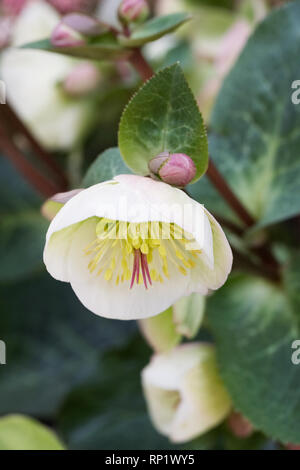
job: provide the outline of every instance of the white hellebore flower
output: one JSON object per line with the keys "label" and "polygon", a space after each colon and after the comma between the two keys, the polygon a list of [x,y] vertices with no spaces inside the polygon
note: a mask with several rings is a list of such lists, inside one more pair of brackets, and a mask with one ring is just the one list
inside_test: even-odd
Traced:
{"label": "white hellebore flower", "polygon": [[176,300],[193,292],[205,294],[211,289],[217,289],[224,283],[231,269],[232,261],[232,253],[222,229],[212,216],[202,206],[180,190],[163,183],[144,177],[132,175],[119,175],[112,180],[92,186],[80,192],[68,201],[53,219],[48,230],[44,255],[44,261],[48,271],[56,279],[70,283],[77,296],[88,309],[101,316],[119,319],[140,319],[156,315],[172,305]]}
{"label": "white hellebore flower", "polygon": [[230,399],[218,373],[214,348],[211,344],[199,343],[189,343],[177,347],[170,352],[154,355],[149,365],[142,370],[142,383],[151,419],[156,429],[161,433],[169,437],[171,441],[178,443],[186,442],[206,432],[223,421],[230,411],[231,407]]}
{"label": "white hellebore flower", "polygon": [[[2,55],[0,67],[1,77],[6,84],[8,98],[17,112],[44,146],[50,149],[69,150],[86,129],[90,108],[86,102],[66,99],[63,92],[57,85],[67,77],[78,62],[65,56],[36,50],[12,48],[7,49]],[[50,35],[52,31],[59,21],[60,17],[56,10],[46,3],[41,1],[34,1],[25,6],[15,22],[12,37],[12,46],[18,47],[27,43],[43,39]]]}

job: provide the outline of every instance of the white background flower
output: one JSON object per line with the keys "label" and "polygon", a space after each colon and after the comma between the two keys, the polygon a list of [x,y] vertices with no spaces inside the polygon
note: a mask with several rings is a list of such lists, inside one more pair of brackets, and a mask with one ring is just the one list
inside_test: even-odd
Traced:
{"label": "white background flower", "polygon": [[[51,149],[67,150],[79,140],[86,125],[87,118],[89,114],[89,108],[86,102],[67,100],[57,85],[68,75],[74,66],[78,62],[65,56],[34,50],[17,50],[12,47],[3,53],[0,65],[1,76],[6,84],[8,98],[20,116],[29,126],[33,132],[45,146]],[[60,19],[58,13],[47,3],[40,1],[35,1],[28,4],[21,13],[15,23],[11,46],[19,46],[29,42],[47,38]]]}

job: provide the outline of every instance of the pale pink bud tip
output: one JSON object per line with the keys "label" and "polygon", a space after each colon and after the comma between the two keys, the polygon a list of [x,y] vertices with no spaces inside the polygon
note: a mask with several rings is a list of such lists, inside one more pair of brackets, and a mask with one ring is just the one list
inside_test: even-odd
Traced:
{"label": "pale pink bud tip", "polygon": [[246,438],[252,435],[252,434],[254,430],[252,424],[241,414],[237,412],[232,412],[228,419],[227,423],[229,428],[234,435],[239,438]]}
{"label": "pale pink bud tip", "polygon": [[167,152],[163,152],[149,162],[149,167],[151,174],[158,177],[163,181],[168,184],[180,187],[184,187],[192,181],[195,176],[196,172],[196,167],[192,159],[188,156],[184,154],[180,153],[171,154]]}
{"label": "pale pink bud tip", "polygon": [[53,7],[57,9],[60,13],[65,14],[71,12],[78,11],[82,12],[89,13],[93,12],[97,4],[97,0],[47,0]]}
{"label": "pale pink bud tip", "polygon": [[88,62],[78,63],[78,65],[72,69],[64,81],[63,86],[66,93],[73,96],[83,95],[92,91],[96,88],[99,83],[101,77],[98,68],[93,64]]}
{"label": "pale pink bud tip", "polygon": [[141,22],[145,20],[148,16],[150,11],[146,0],[123,0],[120,5],[118,12],[119,17],[121,21],[125,23],[136,22]]}
{"label": "pale pink bud tip", "polygon": [[85,44],[86,42],[83,36],[79,33],[68,26],[61,21],[55,28],[52,33],[51,38],[51,44],[56,47],[70,47],[81,46]]}

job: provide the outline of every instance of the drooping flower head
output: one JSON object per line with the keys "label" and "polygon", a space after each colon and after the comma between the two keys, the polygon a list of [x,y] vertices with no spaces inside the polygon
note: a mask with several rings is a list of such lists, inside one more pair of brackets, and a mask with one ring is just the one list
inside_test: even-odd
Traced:
{"label": "drooping flower head", "polygon": [[48,270],[53,277],[62,281],[70,282],[75,292],[84,305],[96,314],[106,317],[124,319],[133,319],[144,318],[158,314],[170,306],[178,299],[193,292],[207,293],[208,289],[216,289],[224,283],[231,269],[232,257],[230,248],[222,229],[207,211],[183,192],[164,183],[140,176],[128,175],[120,175],[113,180],[98,184],[80,192],[67,202],[52,221],[49,228],[44,253],[44,261]]}

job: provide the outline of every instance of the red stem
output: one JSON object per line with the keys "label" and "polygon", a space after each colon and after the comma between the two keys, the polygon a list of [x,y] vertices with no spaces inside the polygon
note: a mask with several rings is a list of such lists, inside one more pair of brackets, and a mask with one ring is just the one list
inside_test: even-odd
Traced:
{"label": "red stem", "polygon": [[5,105],[1,105],[1,114],[3,114],[7,124],[10,125],[13,134],[19,133],[24,137],[26,141],[32,149],[34,154],[51,172],[59,184],[59,191],[65,191],[68,186],[67,180],[64,174],[59,166],[48,152],[46,152],[20,119],[14,111],[12,107],[7,103]]}
{"label": "red stem", "polygon": [[28,160],[24,156],[21,151],[17,148],[13,142],[6,134],[1,128],[0,131],[0,148],[6,158],[8,158],[25,178],[29,181],[31,185],[45,197],[47,198],[60,191],[59,187],[44,177],[44,175],[34,168]]}

